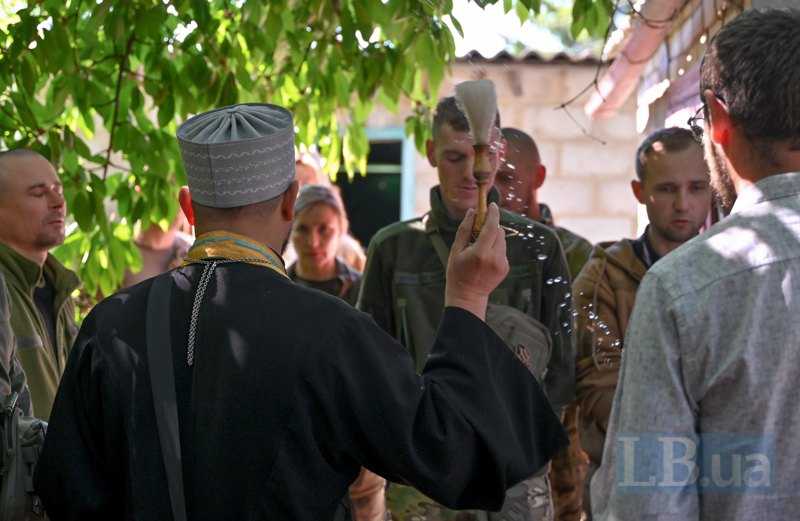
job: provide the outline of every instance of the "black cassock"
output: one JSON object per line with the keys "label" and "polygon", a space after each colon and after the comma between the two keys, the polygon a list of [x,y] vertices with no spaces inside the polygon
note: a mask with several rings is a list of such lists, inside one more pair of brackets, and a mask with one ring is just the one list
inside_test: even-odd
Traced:
{"label": "black cassock", "polygon": [[[506,488],[538,471],[567,440],[558,420],[536,381],[488,326],[466,311],[450,307],[444,314],[436,342],[422,376],[417,376],[409,353],[365,315],[336,298],[297,285],[272,270],[240,263],[218,266],[206,291],[199,318],[194,365],[187,365],[187,339],[193,298],[203,265],[191,265],[172,272],[172,344],[188,519],[193,520],[329,520],[362,465],[394,481],[408,482],[449,508],[499,509]],[[52,520],[168,520],[172,517],[148,374],[145,335],[146,300],[151,281],[146,281],[102,301],[85,320],[62,377],[35,483]]]}

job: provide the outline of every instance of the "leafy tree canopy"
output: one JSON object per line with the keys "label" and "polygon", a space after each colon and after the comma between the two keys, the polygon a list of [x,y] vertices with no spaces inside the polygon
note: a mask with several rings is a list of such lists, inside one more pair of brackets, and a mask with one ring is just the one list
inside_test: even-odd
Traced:
{"label": "leafy tree canopy", "polygon": [[[438,88],[454,56],[454,33],[462,30],[452,15],[452,0],[95,0],[31,0],[17,9],[19,2],[0,0],[0,149],[31,147],[47,156],[61,173],[71,218],[67,240],[55,253],[67,264],[78,270],[88,296],[108,295],[118,287],[126,269],[137,270],[142,261],[132,240],[135,226],[168,225],[176,210],[175,194],[185,177],[175,137],[176,124],[194,113],[238,102],[265,101],[289,107],[295,115],[298,142],[318,145],[329,173],[337,171],[342,161],[349,172],[365,171],[368,144],[364,124],[376,102],[394,110],[402,98],[410,99],[416,108],[405,126],[419,144],[425,141],[428,109],[435,104]],[[572,34],[603,35],[614,6],[610,0],[574,0]],[[507,11],[515,9],[521,18],[536,16],[543,7],[541,0],[472,0],[483,6],[502,1]]]}

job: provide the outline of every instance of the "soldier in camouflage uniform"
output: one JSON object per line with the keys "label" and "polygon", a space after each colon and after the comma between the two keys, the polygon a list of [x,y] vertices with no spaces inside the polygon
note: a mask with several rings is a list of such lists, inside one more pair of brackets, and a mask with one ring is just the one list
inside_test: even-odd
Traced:
{"label": "soldier in camouflage uniform", "polygon": [[[358,306],[372,315],[378,324],[401,341],[412,354],[418,370],[424,366],[444,304],[445,271],[435,243],[441,239],[449,249],[457,227],[468,208],[476,208],[478,191],[472,173],[473,149],[467,121],[456,106],[453,98],[445,98],[439,103],[434,120],[433,139],[427,143],[427,154],[431,165],[437,168],[440,184],[431,190],[431,211],[423,217],[392,225],[379,231],[371,242]],[[569,272],[559,240],[552,230],[527,218],[502,210],[500,223],[508,230],[507,251],[510,267],[509,275],[490,297],[490,303],[512,307],[544,325],[552,341],[552,349],[547,359],[544,386],[553,407],[557,412],[574,399],[574,349],[572,341]],[[546,468],[532,478],[509,490],[502,511],[498,514],[483,512],[454,512],[436,504],[415,490],[392,483],[387,493],[387,502],[395,520],[406,521],[486,520],[490,519],[521,520],[551,520],[553,514]],[[488,200],[496,202],[500,199],[497,190],[491,189]],[[500,158],[496,155],[493,159],[496,170]]]}
{"label": "soldier in camouflage uniform", "polygon": [[[495,186],[501,194],[501,206],[509,211],[526,216],[553,229],[558,236],[564,250],[572,280],[574,280],[588,260],[592,251],[592,244],[582,237],[562,227],[555,225],[551,210],[547,205],[538,201],[538,191],[545,182],[547,171],[541,159],[537,144],[530,135],[518,129],[508,127],[501,129],[506,142],[505,157],[500,166],[495,181]],[[577,403],[572,403],[565,409],[563,422],[570,436],[570,447],[561,452],[553,459],[551,467],[551,485],[556,517],[557,521],[580,521],[583,509],[583,484],[590,460],[581,447],[577,427],[578,408]]]}

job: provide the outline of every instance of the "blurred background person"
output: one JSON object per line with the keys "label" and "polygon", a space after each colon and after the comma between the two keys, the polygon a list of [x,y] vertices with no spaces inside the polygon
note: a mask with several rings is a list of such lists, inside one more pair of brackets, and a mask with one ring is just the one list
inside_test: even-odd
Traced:
{"label": "blurred background person", "polygon": [[[295,165],[296,179],[301,189],[307,185],[322,185],[328,187],[336,193],[341,202],[339,188],[331,183],[329,177],[322,172],[321,157],[312,149],[305,148],[297,151]],[[366,255],[364,249],[357,239],[347,231],[340,237],[337,255],[358,272],[363,272],[366,260]],[[283,260],[287,266],[293,264],[298,260],[294,245],[291,241],[282,253]]]}
{"label": "blurred background person", "polygon": [[288,267],[288,273],[291,279],[305,286],[311,287],[339,297],[354,305],[357,297],[361,274],[338,255],[342,238],[347,232],[349,224],[344,206],[338,193],[332,187],[318,184],[305,185],[300,191],[295,206],[295,216],[291,236],[291,241],[297,256],[297,261]]}
{"label": "blurred background person", "polygon": [[142,265],[140,270],[134,273],[130,271],[126,272],[123,282],[123,287],[130,286],[179,266],[186,256],[193,242],[193,237],[184,231],[190,228],[183,213],[179,210],[169,228],[165,231],[156,223],[152,223],[149,227],[139,233],[135,239],[135,243],[140,252],[142,259]]}

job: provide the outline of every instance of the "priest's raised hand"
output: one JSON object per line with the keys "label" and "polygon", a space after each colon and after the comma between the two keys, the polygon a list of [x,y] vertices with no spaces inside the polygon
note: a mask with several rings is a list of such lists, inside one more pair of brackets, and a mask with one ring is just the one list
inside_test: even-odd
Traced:
{"label": "priest's raised hand", "polygon": [[499,209],[494,202],[488,208],[487,219],[477,239],[470,244],[475,211],[470,208],[458,229],[450,253],[447,269],[447,280],[445,294],[445,306],[460,307],[471,312],[483,320],[485,316],[488,296],[506,277],[509,267],[506,251],[505,233],[499,225]]}

